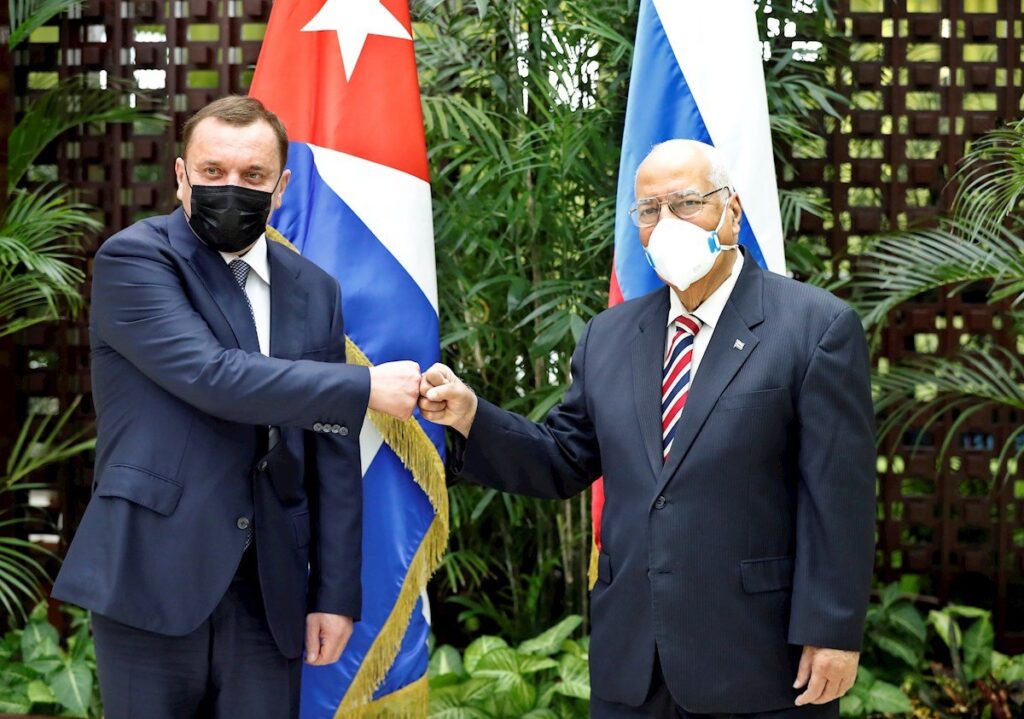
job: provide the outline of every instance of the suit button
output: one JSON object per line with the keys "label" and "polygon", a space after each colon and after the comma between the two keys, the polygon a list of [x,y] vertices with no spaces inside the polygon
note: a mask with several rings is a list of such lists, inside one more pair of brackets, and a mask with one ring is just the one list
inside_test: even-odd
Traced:
{"label": "suit button", "polygon": [[340,425],[335,424],[330,426],[330,430],[331,432],[336,434],[340,433],[341,428]]}
{"label": "suit button", "polygon": [[666,497],[662,496],[658,496],[655,502],[654,507],[659,510],[664,508],[667,503]]}
{"label": "suit button", "polygon": [[241,530],[247,530],[250,526],[250,520],[246,517],[238,517],[236,524],[237,528]]}
{"label": "suit button", "polygon": [[257,469],[260,472],[264,472],[268,469],[268,464],[266,460],[263,460],[258,464]]}
{"label": "suit button", "polygon": [[317,432],[319,432],[323,431],[324,427],[323,423],[318,422],[313,425],[313,430]]}
{"label": "suit button", "polygon": [[339,434],[344,437],[344,436],[348,436],[349,432],[348,428],[344,426],[341,426],[338,431]]}

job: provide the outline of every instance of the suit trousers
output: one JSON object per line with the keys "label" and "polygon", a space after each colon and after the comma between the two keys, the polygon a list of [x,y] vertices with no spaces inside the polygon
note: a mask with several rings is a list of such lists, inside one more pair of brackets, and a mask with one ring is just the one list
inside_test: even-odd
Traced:
{"label": "suit trousers", "polygon": [[657,719],[839,719],[839,701],[834,701],[824,705],[808,705],[761,713],[745,714],[697,714],[687,711],[678,705],[670,693],[664,680],[660,663],[656,655],[651,687],[645,702],[637,707],[605,701],[591,695],[590,713],[591,719],[638,719],[642,718]]}
{"label": "suit trousers", "polygon": [[202,626],[186,636],[167,636],[133,628],[94,613],[92,620],[101,691],[106,719],[223,719],[239,717],[282,719],[299,717],[301,658],[289,659],[281,654],[271,634],[265,614],[255,561],[255,545],[247,549],[239,568],[222,600]]}

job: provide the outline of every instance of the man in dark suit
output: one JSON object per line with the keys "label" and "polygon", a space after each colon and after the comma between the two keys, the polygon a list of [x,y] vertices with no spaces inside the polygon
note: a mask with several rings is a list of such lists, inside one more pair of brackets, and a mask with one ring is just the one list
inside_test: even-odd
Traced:
{"label": "man in dark suit", "polygon": [[412,361],[369,368],[346,365],[339,283],[312,263],[264,235],[266,223],[288,183],[287,138],[279,120],[255,99],[231,96],[208,105],[185,124],[183,157],[175,162],[182,207],[169,215],[141,221],[108,239],[95,256],[90,325],[93,389],[98,425],[94,492],[53,590],[54,597],[91,609],[102,696],[107,718],[182,719],[186,717],[297,717],[302,651],[311,665],[336,662],[360,613],[362,491],[358,440],[367,407],[408,419],[419,395],[419,369]]}
{"label": "man in dark suit", "polygon": [[691,141],[671,141],[654,149],[637,172],[635,219],[644,248],[658,273],[670,286],[602,312],[588,324],[572,357],[572,382],[561,404],[539,425],[479,399],[443,364],[431,368],[422,378],[420,408],[426,418],[455,428],[454,469],[470,479],[506,491],[542,497],[571,497],[603,474],[606,492],[598,580],[592,594],[591,683],[593,717],[683,717],[749,715],[778,718],[838,717],[838,700],[854,682],[872,574],[875,497],[873,418],[866,341],[856,313],[827,292],[763,271],[736,247],[742,208],[712,147]]}

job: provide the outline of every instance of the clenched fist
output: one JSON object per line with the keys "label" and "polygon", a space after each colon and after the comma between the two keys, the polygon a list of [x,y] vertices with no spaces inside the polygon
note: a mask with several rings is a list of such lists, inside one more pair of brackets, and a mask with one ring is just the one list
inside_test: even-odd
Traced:
{"label": "clenched fist", "polygon": [[451,369],[443,364],[437,363],[422,375],[420,383],[420,395],[419,405],[423,418],[442,425],[450,426],[467,438],[477,410],[478,401],[474,392],[459,379]]}
{"label": "clenched fist", "polygon": [[407,420],[411,417],[420,393],[420,369],[418,363],[411,361],[397,361],[384,363],[370,368],[370,385],[369,408],[392,416],[402,420]]}

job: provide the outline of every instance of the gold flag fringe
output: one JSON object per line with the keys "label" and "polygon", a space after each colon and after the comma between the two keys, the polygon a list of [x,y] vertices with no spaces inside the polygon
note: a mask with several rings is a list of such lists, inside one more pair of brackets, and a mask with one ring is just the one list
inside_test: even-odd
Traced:
{"label": "gold flag fringe", "polygon": [[[431,576],[440,564],[447,544],[449,529],[448,498],[443,464],[433,444],[416,420],[404,421],[370,410],[368,416],[384,439],[426,494],[435,511],[435,517],[414,556],[396,602],[386,622],[374,640],[335,715],[335,719],[376,716],[369,712],[373,693],[380,686],[396,657],[417,601]],[[369,358],[346,336],[346,350],[349,363],[370,366]],[[418,716],[426,716],[427,707],[424,703]]]}
{"label": "gold flag fringe", "polygon": [[[385,623],[371,645],[335,715],[335,719],[362,719],[366,717],[385,717],[397,719],[418,719],[427,715],[429,697],[428,680],[424,677],[403,689],[373,702],[373,694],[383,682],[396,657],[408,627],[412,612],[428,581],[440,565],[447,545],[449,530],[449,508],[444,466],[433,443],[416,420],[401,421],[369,409],[367,416],[428,498],[435,512],[435,516],[415,553],[397,599]],[[349,363],[372,367],[370,360],[352,340],[346,336],[346,355]],[[275,228],[267,226],[267,237],[296,251],[295,247]]]}

